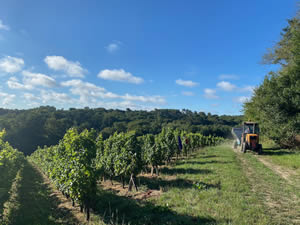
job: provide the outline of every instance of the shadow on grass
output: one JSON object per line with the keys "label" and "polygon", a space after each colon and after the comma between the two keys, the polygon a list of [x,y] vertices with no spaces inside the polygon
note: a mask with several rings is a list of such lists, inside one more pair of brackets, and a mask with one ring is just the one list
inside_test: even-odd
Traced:
{"label": "shadow on grass", "polygon": [[41,175],[31,164],[26,161],[23,171],[21,174],[22,179],[20,184],[20,188],[18,189],[17,198],[19,205],[16,209],[13,209],[12,218],[9,218],[12,224],[76,224],[80,224],[73,216],[67,208],[57,207],[61,202],[55,195],[51,195],[52,191],[50,187],[45,184],[43,179]]}
{"label": "shadow on grass", "polygon": [[185,215],[181,215],[173,211],[166,206],[156,206],[149,202],[145,201],[137,202],[136,200],[130,199],[126,197],[116,195],[109,191],[99,190],[97,197],[94,213],[98,214],[106,223],[111,224],[117,224],[146,225],[157,225],[172,224],[176,225],[193,224],[215,224],[216,222],[213,218],[205,217],[196,217]]}
{"label": "shadow on grass", "polygon": [[288,149],[283,149],[279,147],[275,147],[277,148],[263,148],[262,155],[283,155],[294,154],[296,153]]}
{"label": "shadow on grass", "polygon": [[[206,174],[211,173],[211,170],[204,169],[200,169],[186,168],[188,169],[182,168],[171,168],[165,167],[163,168],[159,171],[163,174],[169,175],[184,174],[188,173],[189,174]],[[190,164],[188,161],[186,164]]]}
{"label": "shadow on grass", "polygon": [[166,180],[159,177],[154,177],[150,178],[141,176],[139,179],[140,184],[143,185],[147,186],[148,189],[160,190],[161,189],[166,190],[173,187],[178,188],[192,188],[193,186],[193,182],[189,180],[179,178],[171,180]]}
{"label": "shadow on grass", "polygon": [[9,177],[4,174],[2,174],[0,173],[0,222],[1,220],[2,215],[4,208],[4,203],[8,200],[10,195],[9,192],[10,189],[13,182],[14,178],[16,174],[13,175]]}
{"label": "shadow on grass", "polygon": [[215,160],[200,162],[198,161],[188,160],[186,161],[182,161],[176,162],[176,165],[191,164],[197,164],[201,165],[208,164],[229,164],[234,162],[232,161],[221,161]]}
{"label": "shadow on grass", "polygon": [[217,155],[200,155],[200,158],[212,158],[219,157]]}

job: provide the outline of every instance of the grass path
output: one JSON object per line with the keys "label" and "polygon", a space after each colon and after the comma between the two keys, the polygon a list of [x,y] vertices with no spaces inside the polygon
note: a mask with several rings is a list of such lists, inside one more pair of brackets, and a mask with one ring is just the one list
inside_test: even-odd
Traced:
{"label": "grass path", "polygon": [[265,159],[261,156],[256,155],[250,152],[245,154],[236,151],[236,153],[243,166],[244,171],[251,184],[252,190],[267,207],[268,209],[268,214],[271,215],[273,224],[300,224],[300,187],[299,189],[300,180],[290,180],[289,177],[292,173],[286,172],[290,170],[273,164]]}
{"label": "grass path", "polygon": [[16,188],[11,191],[11,195],[9,200],[5,203],[6,207],[6,212],[4,212],[4,218],[5,224],[23,225],[27,225],[66,224],[79,224],[76,220],[68,210],[63,208],[59,207],[60,202],[52,192],[50,185],[46,183],[42,176],[30,163],[26,162],[23,168],[18,176],[16,183],[14,184]]}
{"label": "grass path", "polygon": [[257,159],[270,169],[276,173],[284,179],[290,184],[293,184],[293,182],[290,177],[293,176],[297,175],[295,171],[275,164],[271,162],[267,159],[262,157],[263,156],[256,156]]}

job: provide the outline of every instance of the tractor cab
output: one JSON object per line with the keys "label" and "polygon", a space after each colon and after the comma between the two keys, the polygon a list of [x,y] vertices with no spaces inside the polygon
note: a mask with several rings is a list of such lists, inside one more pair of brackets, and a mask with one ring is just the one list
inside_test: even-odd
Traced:
{"label": "tractor cab", "polygon": [[260,132],[259,128],[259,124],[254,122],[244,122],[243,124],[241,142],[241,151],[245,153],[247,149],[248,149],[259,152],[257,153],[260,154],[261,154],[262,150],[262,146],[259,142],[259,132]]}

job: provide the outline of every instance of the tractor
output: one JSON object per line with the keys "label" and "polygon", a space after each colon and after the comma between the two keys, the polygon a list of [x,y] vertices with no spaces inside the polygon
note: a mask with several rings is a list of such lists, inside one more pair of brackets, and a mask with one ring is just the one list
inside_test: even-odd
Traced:
{"label": "tractor", "polygon": [[262,152],[262,146],[259,142],[259,127],[258,123],[252,122],[243,122],[242,132],[241,141],[241,150],[244,154],[248,149],[254,151],[255,151],[259,154],[263,153]]}

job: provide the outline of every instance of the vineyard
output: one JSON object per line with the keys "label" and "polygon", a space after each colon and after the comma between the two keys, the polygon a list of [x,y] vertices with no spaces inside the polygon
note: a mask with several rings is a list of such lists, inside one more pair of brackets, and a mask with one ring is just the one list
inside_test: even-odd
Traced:
{"label": "vineyard", "polygon": [[3,140],[6,131],[1,131],[0,150],[0,223],[8,225],[15,224],[91,224],[95,225],[114,224],[252,224],[298,224],[300,218],[299,211],[300,207],[299,184],[300,169],[299,164],[299,154],[281,150],[264,150],[266,155],[257,156],[252,153],[235,153],[223,138],[202,135],[198,133],[190,133],[176,129],[165,128],[157,135],[148,134],[143,136],[137,136],[135,132],[116,133],[105,139],[93,129],[80,131],[71,127],[57,145],[37,149],[32,155],[27,158]]}
{"label": "vineyard", "polygon": [[129,184],[128,190],[131,192],[133,185],[137,191],[136,176],[143,171],[147,171],[150,167],[152,175],[154,168],[159,176],[159,167],[172,161],[182,154],[188,156],[198,148],[206,146],[216,145],[221,142],[223,138],[209,136],[205,136],[172,129],[163,129],[159,135],[148,135],[137,137],[134,132],[126,133],[116,133],[105,140],[93,130],[90,131],[86,130],[80,133],[76,129],[72,128],[66,132],[64,137],[58,145],[36,150],[29,159],[49,177],[55,185],[66,197],[72,199],[73,205],[79,204],[82,211],[86,212],[86,219],[89,220],[90,216],[90,210],[93,206],[97,188],[97,181],[107,178],[111,180],[116,179],[120,179],[124,185],[127,180]]}
{"label": "vineyard", "polygon": [[8,200],[9,196],[9,191],[13,183],[15,178],[22,168],[23,165],[25,160],[23,153],[22,153],[11,147],[9,143],[3,141],[3,138],[5,134],[5,130],[3,130],[0,134],[0,175],[1,179],[0,186],[0,215],[4,214],[3,213],[4,205],[7,200]]}

